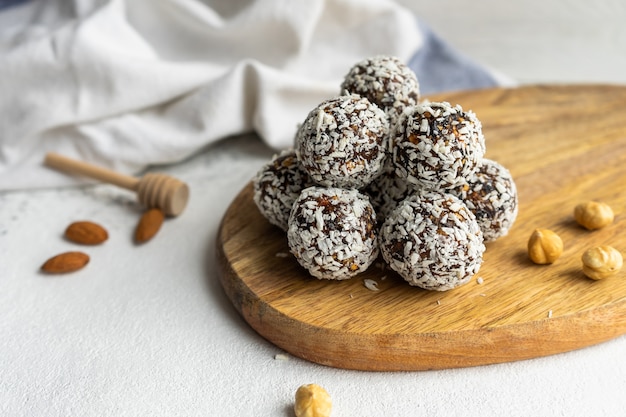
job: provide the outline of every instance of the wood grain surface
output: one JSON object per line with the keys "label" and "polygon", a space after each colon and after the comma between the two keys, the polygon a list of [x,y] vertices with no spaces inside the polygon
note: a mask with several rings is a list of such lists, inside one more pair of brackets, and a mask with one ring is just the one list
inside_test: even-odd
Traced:
{"label": "wood grain surface", "polygon": [[[295,356],[333,367],[363,370],[420,370],[462,367],[512,361],[559,353],[599,343],[626,333],[626,273],[600,281],[589,280],[581,273],[581,254],[589,247],[608,243],[626,255],[626,192],[626,86],[580,85],[576,86],[533,86],[518,88],[459,92],[427,97],[434,101],[445,100],[474,111],[483,123],[488,156],[510,169],[518,188],[520,207],[518,218],[509,235],[487,245],[483,266],[475,278],[464,286],[445,292],[433,292],[411,287],[392,272],[377,265],[351,280],[334,282],[313,279],[289,254],[285,233],[265,221],[253,203],[251,184],[244,188],[225,213],[216,241],[221,284],[230,300],[248,324],[269,341]],[[535,228],[551,228],[563,238],[565,249],[560,259],[553,265],[536,265],[528,260],[526,249],[527,239]],[[600,200],[609,204],[617,215],[613,224],[598,231],[587,231],[573,222],[573,206],[586,200]],[[377,280],[379,292],[366,289],[363,279]]]}

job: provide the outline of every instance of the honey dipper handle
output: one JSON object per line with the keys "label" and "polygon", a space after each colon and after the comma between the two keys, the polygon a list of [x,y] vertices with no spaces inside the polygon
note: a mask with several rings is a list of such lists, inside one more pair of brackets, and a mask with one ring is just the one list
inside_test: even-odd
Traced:
{"label": "honey dipper handle", "polygon": [[44,160],[44,164],[52,168],[72,174],[79,174],[130,190],[135,190],[139,180],[134,177],[121,174],[111,170],[76,160],[54,153],[47,153]]}

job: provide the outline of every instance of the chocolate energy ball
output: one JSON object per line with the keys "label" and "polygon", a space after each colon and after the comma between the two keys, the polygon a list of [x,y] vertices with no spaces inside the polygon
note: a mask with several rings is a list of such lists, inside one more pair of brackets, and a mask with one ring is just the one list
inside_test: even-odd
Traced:
{"label": "chocolate energy ball", "polygon": [[287,235],[290,249],[300,264],[314,276],[320,279],[342,280],[350,278],[359,273],[365,271],[376,258],[378,254],[375,213],[367,197],[353,189],[313,187],[304,189],[292,208]]}
{"label": "chocolate energy ball", "polygon": [[474,174],[485,153],[485,144],[481,123],[472,111],[464,112],[460,105],[452,106],[446,102],[433,102],[412,107],[401,115],[393,135],[392,156],[397,175],[422,188],[436,190],[452,189]]}
{"label": "chocolate energy ball", "polygon": [[514,223],[518,213],[518,197],[515,183],[509,171],[495,160],[483,159],[476,173],[462,185],[455,188],[452,192],[463,201],[474,214],[483,233],[485,242],[493,241],[507,234]]}
{"label": "chocolate energy ball", "polygon": [[442,291],[453,289],[469,281],[478,271],[482,263],[482,256],[485,250],[482,233],[474,215],[461,200],[450,194],[429,191],[411,195],[401,203],[387,218],[381,227],[379,239],[382,256],[389,266],[410,284],[424,289]]}
{"label": "chocolate energy ball", "polygon": [[359,94],[377,105],[387,113],[390,119],[390,124],[392,128],[398,117],[406,107],[412,106],[417,104],[420,96],[418,80],[416,74],[396,57],[388,56],[376,56],[359,62],[353,66],[345,77],[341,85],[342,94]]}
{"label": "chocolate energy ball", "polygon": [[363,192],[368,195],[376,213],[380,225],[393,209],[403,200],[412,193],[416,192],[415,187],[410,184],[404,179],[397,176],[393,165],[390,158],[388,158],[383,169],[383,173],[365,188],[364,187]]}
{"label": "chocolate energy ball", "polygon": [[296,157],[294,150],[284,150],[261,168],[253,180],[253,199],[262,214],[271,223],[286,231],[288,226],[288,220],[293,204],[303,189],[313,185],[307,174],[301,167]]}
{"label": "chocolate energy ball", "polygon": [[384,112],[365,98],[355,95],[346,95],[325,101],[309,113],[296,135],[296,154],[304,169],[317,184],[329,187],[356,188],[364,187],[382,172],[388,137],[388,123]]}

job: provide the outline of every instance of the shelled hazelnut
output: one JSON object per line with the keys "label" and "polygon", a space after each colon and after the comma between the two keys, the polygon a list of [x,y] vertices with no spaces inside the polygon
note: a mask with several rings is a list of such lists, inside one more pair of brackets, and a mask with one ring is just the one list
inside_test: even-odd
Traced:
{"label": "shelled hazelnut", "polygon": [[602,202],[591,201],[583,203],[577,205],[574,210],[574,217],[577,223],[589,230],[593,230],[602,228],[612,223],[614,219],[614,214],[610,206]]}
{"label": "shelled hazelnut", "polygon": [[537,264],[550,264],[555,262],[559,258],[563,251],[563,243],[560,237],[552,231],[548,229],[536,229],[531,235],[528,242],[528,253],[531,260]]}
{"label": "shelled hazelnut", "polygon": [[330,396],[324,388],[316,384],[307,384],[299,387],[296,392],[294,410],[296,417],[329,417],[331,412],[332,404]]}
{"label": "shelled hazelnut", "polygon": [[620,270],[623,264],[623,259],[621,253],[611,246],[599,246],[586,250],[582,256],[583,272],[586,276],[594,280],[600,280],[617,274]]}

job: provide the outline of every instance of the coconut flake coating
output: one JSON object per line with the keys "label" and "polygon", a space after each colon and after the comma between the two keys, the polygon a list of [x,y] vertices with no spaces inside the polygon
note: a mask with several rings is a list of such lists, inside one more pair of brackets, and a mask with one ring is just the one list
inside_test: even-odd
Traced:
{"label": "coconut flake coating", "polygon": [[376,214],[380,225],[384,220],[399,203],[412,193],[416,192],[415,187],[408,183],[405,179],[398,177],[390,158],[388,158],[383,169],[383,173],[365,188],[363,190],[369,197]]}
{"label": "coconut flake coating", "polygon": [[454,196],[439,192],[422,192],[410,196],[398,205],[386,220],[381,228],[379,237],[381,253],[387,264],[410,284],[424,289],[442,291],[453,289],[469,281],[478,271],[482,263],[482,256],[485,250],[482,233],[474,215],[463,202]]}
{"label": "coconut flake coating", "polygon": [[289,220],[287,236],[290,249],[300,264],[312,275],[320,279],[328,279],[341,280],[350,278],[357,274],[366,270],[376,258],[378,254],[375,213],[367,197],[354,189],[326,188],[313,186],[303,190],[293,207]]}
{"label": "coconut flake coating", "polygon": [[514,223],[518,213],[518,197],[515,183],[509,171],[495,160],[483,159],[476,173],[464,184],[454,189],[452,193],[465,202],[468,207],[475,215],[483,233],[485,242],[493,241],[507,234]]}
{"label": "coconut flake coating", "polygon": [[382,172],[388,137],[388,122],[383,111],[366,99],[355,95],[347,95],[324,101],[316,108],[310,112],[296,134],[296,154],[304,169],[317,184],[329,187],[361,188],[369,183]]}
{"label": "coconut flake coating", "polygon": [[418,105],[406,110],[400,117],[393,135],[392,159],[398,175],[409,182],[425,189],[440,190],[447,190],[455,187],[474,174],[485,153],[485,144],[481,123],[472,111],[464,112],[459,104],[453,107],[448,102],[432,103]]}
{"label": "coconut flake coating", "polygon": [[296,157],[294,150],[285,150],[274,156],[270,162],[264,165],[253,179],[253,200],[264,217],[271,223],[286,231],[288,227],[288,220],[293,204],[303,189],[313,185],[307,174],[301,167]]}
{"label": "coconut flake coating", "polygon": [[405,108],[417,104],[420,96],[418,79],[414,72],[397,58],[392,56],[377,56],[360,61],[352,67],[345,77],[341,85],[342,94],[357,94],[367,98],[371,102],[377,105],[388,114],[392,126]]}

